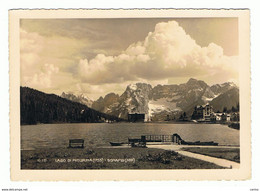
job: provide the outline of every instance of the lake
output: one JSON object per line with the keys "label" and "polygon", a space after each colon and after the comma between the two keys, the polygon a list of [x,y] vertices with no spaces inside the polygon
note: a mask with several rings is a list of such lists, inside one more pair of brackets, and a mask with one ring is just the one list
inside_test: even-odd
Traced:
{"label": "lake", "polygon": [[136,138],[140,138],[141,135],[171,135],[174,133],[178,133],[184,141],[212,141],[217,142],[221,145],[239,145],[239,130],[232,129],[225,125],[215,124],[182,124],[160,123],[111,123],[113,124],[105,123],[78,123],[76,124],[51,124],[29,125],[21,126],[21,149],[26,150],[42,148],[63,148],[68,146],[69,139],[85,139],[85,145],[95,147],[111,145],[108,142],[127,142],[128,137]]}

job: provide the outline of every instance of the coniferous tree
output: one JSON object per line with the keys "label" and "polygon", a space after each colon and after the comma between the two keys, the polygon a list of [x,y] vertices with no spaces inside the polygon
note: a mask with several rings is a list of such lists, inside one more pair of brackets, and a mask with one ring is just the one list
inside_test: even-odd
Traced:
{"label": "coniferous tree", "polygon": [[112,120],[118,120],[116,121],[122,120],[114,116],[112,116],[99,112],[87,107],[87,106],[82,104],[70,101],[53,94],[46,94],[42,92],[29,88],[25,87],[20,87],[20,106],[21,124],[26,124],[49,123],[65,123],[88,122],[102,122],[101,118]]}

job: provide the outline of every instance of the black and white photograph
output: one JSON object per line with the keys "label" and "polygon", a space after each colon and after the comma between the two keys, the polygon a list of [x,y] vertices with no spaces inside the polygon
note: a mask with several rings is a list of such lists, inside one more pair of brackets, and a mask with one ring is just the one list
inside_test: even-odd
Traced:
{"label": "black and white photograph", "polygon": [[[173,172],[177,170],[189,171],[194,170],[221,170],[234,173],[245,168],[241,168],[242,149],[250,151],[250,145],[245,140],[249,140],[250,124],[240,119],[250,117],[250,96],[245,93],[250,77],[246,73],[249,68],[249,59],[245,60],[241,51],[241,22],[240,12],[232,11],[238,16],[211,15],[200,17],[175,16],[125,17],[55,17],[22,17],[15,21],[19,43],[19,58],[17,63],[18,85],[14,87],[19,105],[17,130],[19,138],[18,163],[19,171],[36,170],[84,170],[96,170],[131,170],[136,173],[140,170],[169,170]],[[243,179],[249,177],[249,165]],[[247,15],[248,11],[244,10],[241,15]],[[244,160],[244,166],[249,163]],[[244,47],[247,54],[248,49]]]}

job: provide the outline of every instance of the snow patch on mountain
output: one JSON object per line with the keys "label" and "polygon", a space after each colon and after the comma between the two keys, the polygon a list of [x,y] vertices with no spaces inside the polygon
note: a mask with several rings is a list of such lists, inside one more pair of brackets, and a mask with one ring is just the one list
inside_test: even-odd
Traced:
{"label": "snow patch on mountain", "polygon": [[171,112],[174,111],[181,111],[181,108],[180,108],[176,106],[176,102],[172,102],[172,100],[168,98],[159,98],[161,99],[154,100],[150,100],[148,103],[149,112],[148,113],[150,117],[154,114],[157,113],[159,113],[163,111]]}
{"label": "snow patch on mountain", "polygon": [[215,97],[210,97],[202,96],[202,99],[205,103],[210,102],[215,98],[219,96],[219,94],[215,95],[213,96]]}
{"label": "snow patch on mountain", "polygon": [[[113,94],[106,95],[104,99],[102,97],[98,100],[94,102],[92,107],[97,110],[108,114],[127,119],[129,114],[134,113],[142,113],[146,115],[146,117],[150,118],[155,116],[155,120],[159,118],[163,120],[163,116],[172,115],[177,115],[184,111],[189,115],[193,110],[196,105],[200,105],[212,102],[213,101],[224,93],[233,88],[238,89],[234,83],[227,82],[227,83],[212,85],[214,86],[209,86],[203,81],[194,79],[190,79],[187,83],[176,85],[158,85],[153,87],[149,84],[143,83],[131,84],[127,86],[125,91],[121,96]],[[224,97],[225,99],[228,95]],[[225,102],[222,100],[223,104]]]}
{"label": "snow patch on mountain", "polygon": [[83,104],[89,106],[87,107],[91,107],[93,103],[93,100],[92,100],[87,96],[83,94],[77,94],[67,93],[63,92],[61,95],[61,97],[69,100]]}
{"label": "snow patch on mountain", "polygon": [[137,89],[137,85],[135,84],[131,84],[127,87],[130,87],[128,88],[134,91],[138,90]]}

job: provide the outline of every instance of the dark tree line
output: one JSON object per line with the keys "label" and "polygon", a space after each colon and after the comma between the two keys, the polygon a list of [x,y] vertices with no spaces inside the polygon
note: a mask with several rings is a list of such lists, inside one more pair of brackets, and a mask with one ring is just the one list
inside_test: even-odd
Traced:
{"label": "dark tree line", "polygon": [[180,115],[179,120],[182,121],[187,121],[188,120],[188,116],[187,116],[186,112],[184,112]]}
{"label": "dark tree line", "polygon": [[20,87],[20,108],[21,124],[26,124],[49,123],[94,123],[101,122],[105,120],[119,121],[122,120],[116,117],[105,114],[89,108],[85,105],[78,103],[65,99],[53,94],[46,94],[42,92],[26,87]]}
{"label": "dark tree line", "polygon": [[226,106],[225,108],[224,106],[223,111],[225,114],[227,112],[228,113],[235,112],[239,112],[239,109],[240,107],[238,102],[235,108],[233,105],[232,108],[228,110]]}

